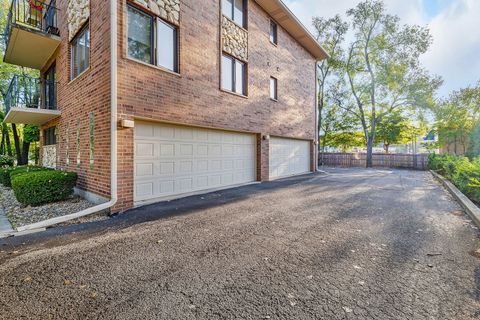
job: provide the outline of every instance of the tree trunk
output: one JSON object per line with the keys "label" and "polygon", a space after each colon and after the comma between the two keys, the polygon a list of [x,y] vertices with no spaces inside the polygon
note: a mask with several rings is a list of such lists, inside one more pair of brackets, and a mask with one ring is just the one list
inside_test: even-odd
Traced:
{"label": "tree trunk", "polygon": [[24,140],[22,150],[22,165],[28,165],[29,152],[30,146],[30,142],[25,142]]}
{"label": "tree trunk", "polygon": [[6,135],[6,140],[7,152],[8,156],[12,157],[13,156],[12,152],[12,148],[11,143],[9,132],[7,127],[5,128],[4,128]]}
{"label": "tree trunk", "polygon": [[25,165],[24,161],[23,163],[21,148],[20,143],[20,139],[18,135],[18,130],[17,132],[16,124],[12,123],[12,127],[14,142],[15,150],[17,161],[17,165]]}
{"label": "tree trunk", "polygon": [[5,145],[5,137],[4,130],[2,130],[2,139],[0,145],[0,153],[1,155],[5,155],[6,154]]}
{"label": "tree trunk", "polygon": [[367,145],[367,152],[366,167],[368,168],[372,168],[373,166],[373,150],[374,138],[371,134],[368,138]]}
{"label": "tree trunk", "polygon": [[389,155],[389,144],[385,143],[384,145],[384,149],[387,155],[388,153]]}

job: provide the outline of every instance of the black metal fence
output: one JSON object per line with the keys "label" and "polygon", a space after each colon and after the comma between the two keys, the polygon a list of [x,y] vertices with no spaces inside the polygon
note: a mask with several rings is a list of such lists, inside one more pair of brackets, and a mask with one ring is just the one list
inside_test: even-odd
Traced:
{"label": "black metal fence", "polygon": [[7,18],[7,24],[4,37],[6,43],[8,43],[12,27],[14,25],[22,26],[46,33],[55,35],[59,35],[58,23],[57,19],[58,15],[57,13],[58,9],[54,6],[55,2],[53,1],[48,4],[40,0],[12,0],[11,6]]}
{"label": "black metal fence", "polygon": [[15,75],[10,84],[4,99],[5,105],[5,112],[7,113],[12,108],[31,108],[55,110],[57,106],[56,99],[56,82],[43,79],[35,78],[22,75]]}

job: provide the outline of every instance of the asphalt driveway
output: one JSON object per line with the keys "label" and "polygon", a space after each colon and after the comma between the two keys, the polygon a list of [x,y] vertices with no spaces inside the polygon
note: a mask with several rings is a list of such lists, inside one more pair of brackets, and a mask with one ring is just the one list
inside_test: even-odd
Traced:
{"label": "asphalt driveway", "polygon": [[205,195],[139,209],[102,222],[54,229],[42,234],[0,241],[0,319],[240,319],[480,319],[480,262],[474,251],[480,249],[479,232],[451,198],[428,173],[396,170],[331,169],[327,175],[312,175]]}

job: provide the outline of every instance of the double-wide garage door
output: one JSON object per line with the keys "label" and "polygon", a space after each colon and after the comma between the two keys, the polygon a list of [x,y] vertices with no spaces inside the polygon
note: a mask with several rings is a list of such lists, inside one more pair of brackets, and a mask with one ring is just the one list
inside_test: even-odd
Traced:
{"label": "double-wide garage door", "polygon": [[310,172],[310,141],[272,137],[270,141],[269,160],[269,169],[270,179],[276,179],[284,177],[306,173]]}
{"label": "double-wide garage door", "polygon": [[206,190],[223,188],[256,181],[256,136],[252,134],[241,133],[184,126],[143,122],[136,122],[135,129],[134,201],[136,205],[175,197]]}

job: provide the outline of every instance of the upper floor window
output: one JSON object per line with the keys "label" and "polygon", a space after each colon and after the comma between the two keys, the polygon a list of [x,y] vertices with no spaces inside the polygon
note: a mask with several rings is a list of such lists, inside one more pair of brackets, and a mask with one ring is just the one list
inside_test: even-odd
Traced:
{"label": "upper floor window", "polygon": [[49,68],[44,74],[44,81],[43,92],[45,103],[44,109],[56,109],[56,104],[57,106],[56,99],[56,82],[55,84],[56,78],[56,68],[55,64],[52,64]]}
{"label": "upper floor window", "polygon": [[246,64],[230,56],[224,54],[222,57],[222,74],[221,78],[222,85],[222,89],[246,96]]}
{"label": "upper floor window", "polygon": [[85,27],[79,32],[71,42],[71,79],[75,78],[83,72],[88,69],[89,65],[90,57],[90,39],[89,24],[87,23]]}
{"label": "upper floor window", "polygon": [[128,6],[128,55],[132,58],[147,63],[163,67],[172,71],[178,72],[178,41],[177,28],[161,19],[157,17],[154,17],[131,6]]}
{"label": "upper floor window", "polygon": [[245,0],[221,0],[222,2],[222,11],[223,15],[229,18],[235,22],[235,23],[244,28],[246,27],[245,10]]}
{"label": "upper floor window", "polygon": [[278,44],[278,33],[277,28],[278,30],[277,24],[272,20],[270,20],[270,42],[274,44]]}
{"label": "upper floor window", "polygon": [[276,101],[278,98],[278,82],[276,78],[272,77],[270,79],[270,97],[271,99]]}

